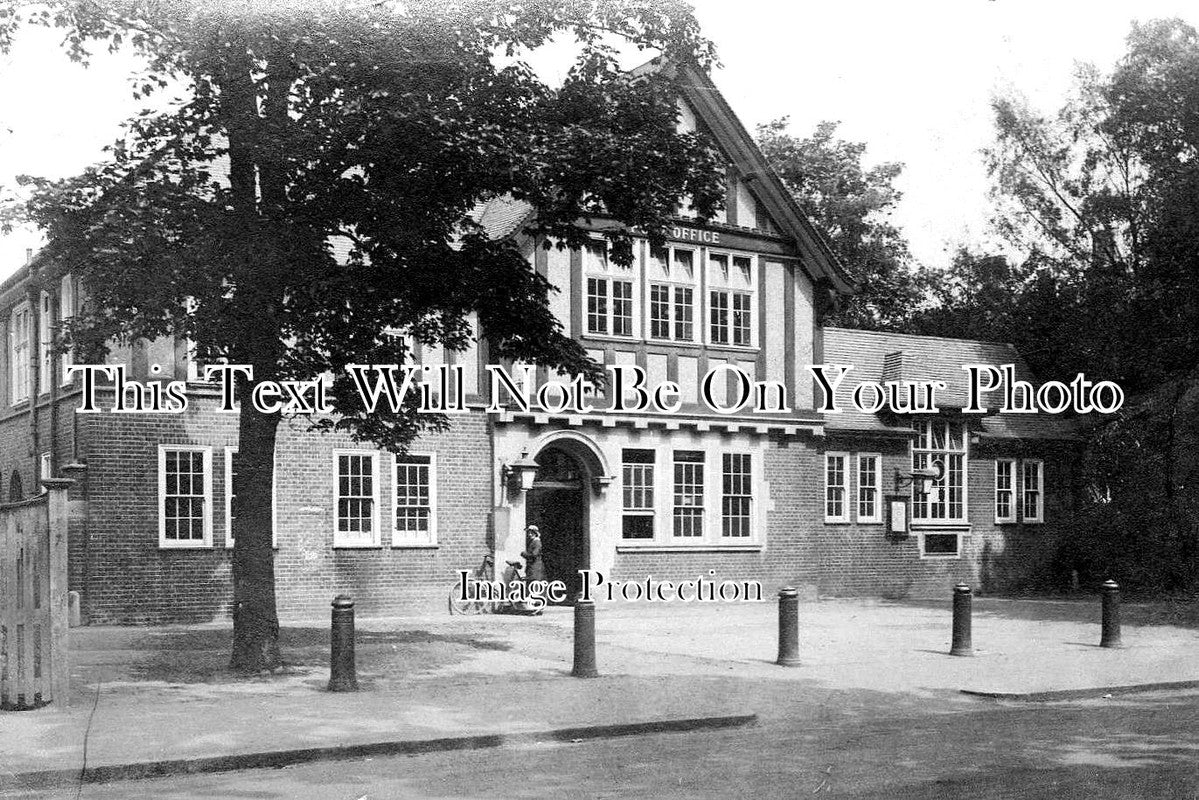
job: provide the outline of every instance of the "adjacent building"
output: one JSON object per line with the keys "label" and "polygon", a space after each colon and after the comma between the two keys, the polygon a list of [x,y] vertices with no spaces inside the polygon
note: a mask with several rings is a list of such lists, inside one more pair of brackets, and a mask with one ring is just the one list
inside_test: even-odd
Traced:
{"label": "adjacent building", "polygon": [[[708,577],[815,586],[822,594],[943,595],[959,579],[998,593],[1042,583],[1055,553],[1059,524],[1071,515],[1073,446],[1069,432],[1049,416],[963,413],[964,364],[1011,364],[1024,379],[1028,370],[1011,346],[830,328],[821,320],[853,284],[706,75],[682,69],[682,125],[706,130],[728,158],[726,211],[708,223],[681,215],[662,251],[639,240],[632,266],[611,262],[601,236],[582,250],[546,249],[523,230],[534,209],[500,197],[477,208],[475,217],[494,236],[516,237],[531,262],[556,288],[551,309],[598,363],[641,366],[650,384],[677,382],[682,406],[678,413],[550,413],[509,403],[491,412],[486,332],[463,352],[418,345],[414,355],[421,363],[458,365],[469,412],[452,416],[449,431],[422,437],[402,458],[335,434],[310,433],[303,422],[284,423],[278,438],[274,499],[277,591],[282,614],[324,613],[335,593],[350,592],[363,613],[401,613],[443,605],[457,570],[473,568],[489,553],[499,565],[520,555],[528,523],[541,527],[547,576],[573,582],[584,564],[615,579]],[[81,386],[51,342],[87,292],[74,276],[36,260],[0,286],[0,469],[5,503],[37,491],[40,476],[72,477],[70,582],[91,622],[211,619],[229,614],[238,443],[236,416],[217,412],[215,388],[198,380],[184,341],[140,341],[110,354],[135,380],[188,379],[190,406],[183,414],[77,414]],[[937,414],[824,413],[809,364],[854,364],[843,393],[862,380],[947,380],[946,400]],[[741,374],[786,390],[787,406],[767,413],[718,413],[702,401],[702,382],[712,371],[716,397],[737,399]],[[521,484],[523,465],[538,464],[530,488]],[[539,368],[529,389],[551,378]]]}

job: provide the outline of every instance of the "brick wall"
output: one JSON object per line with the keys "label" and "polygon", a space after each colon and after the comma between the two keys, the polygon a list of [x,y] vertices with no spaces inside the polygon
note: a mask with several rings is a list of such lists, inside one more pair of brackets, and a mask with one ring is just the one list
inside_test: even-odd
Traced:
{"label": "brick wall", "polygon": [[[192,392],[190,408],[183,414],[100,414],[87,416],[88,563],[86,579],[79,573],[72,587],[81,589],[91,622],[150,622],[210,620],[230,615],[232,548],[227,548],[225,450],[237,444],[236,415],[216,413],[213,402]],[[325,614],[335,594],[351,593],[363,615],[406,613],[443,606],[457,569],[477,566],[487,548],[490,509],[489,437],[485,415],[455,417],[450,431],[417,440],[412,449],[437,452],[438,546],[431,548],[392,547],[388,498],[393,489],[389,454],[379,454],[381,546],[362,549],[333,548],[335,448],[370,450],[367,444],[351,442],[347,435],[311,433],[304,422],[283,423],[279,431],[276,460],[276,537],[275,566],[278,607],[282,616]],[[160,548],[158,520],[158,445],[183,444],[212,448],[212,541],[210,546],[180,549]]]}
{"label": "brick wall", "polygon": [[[1069,518],[1072,506],[1070,455],[1068,448],[1014,442],[973,447],[967,465],[969,534],[962,537],[958,558],[921,558],[919,532],[903,537],[887,536],[885,523],[858,523],[853,512],[849,523],[824,522],[824,454],[831,451],[849,453],[851,473],[856,467],[857,452],[880,454],[882,498],[893,492],[896,469],[905,475],[911,470],[907,439],[893,437],[845,438],[772,438],[765,455],[765,470],[771,496],[766,543],[761,552],[622,552],[617,555],[614,579],[633,580],[650,575],[663,580],[693,580],[698,577],[731,580],[756,579],[764,582],[764,596],[773,595],[781,585],[813,586],[824,596],[949,597],[953,584],[965,580],[979,593],[997,594],[1048,588],[1059,577],[1052,574],[1052,561],[1058,545],[1060,524]],[[994,458],[1043,458],[1046,464],[1044,524],[996,524],[994,517]],[[851,476],[849,502],[856,500],[856,475]]]}

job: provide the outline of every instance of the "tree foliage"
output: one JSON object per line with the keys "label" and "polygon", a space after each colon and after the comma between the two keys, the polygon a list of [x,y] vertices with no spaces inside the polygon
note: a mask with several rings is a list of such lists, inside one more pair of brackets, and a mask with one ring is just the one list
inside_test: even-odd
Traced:
{"label": "tree foliage", "polygon": [[885,163],[866,169],[862,162],[867,145],[840,140],[836,135],[838,123],[822,121],[811,135],[803,139],[789,134],[787,117],[759,126],[756,138],[763,153],[794,196],[828,236],[831,248],[859,284],[859,292],[826,319],[826,323],[867,329],[900,328],[922,301],[923,287],[912,260],[905,237],[888,218],[902,196],[892,183],[903,172],[901,163]]}
{"label": "tree foliage", "polygon": [[996,142],[985,155],[994,184],[997,228],[1020,255],[1017,259],[960,252],[930,308],[912,322],[919,332],[1013,341],[1043,378],[1069,378],[1075,371],[1119,382],[1131,397],[1126,412],[1088,428],[1081,483],[1090,502],[1079,515],[1067,560],[1094,572],[1125,576],[1141,587],[1194,588],[1199,578],[1199,415],[1199,215],[1199,34],[1180,20],[1161,20],[1132,27],[1125,54],[1109,75],[1089,66],[1079,69],[1075,90],[1055,116],[1039,115],[1018,95],[995,98]]}
{"label": "tree foliage", "polygon": [[[631,226],[658,244],[680,198],[689,197],[701,216],[711,215],[723,198],[715,154],[701,137],[676,131],[676,90],[662,73],[631,80],[617,64],[614,37],[674,59],[710,66],[714,55],[688,8],[677,2],[551,0],[535,4],[489,0],[323,3],[186,0],[0,3],[0,47],[24,24],[57,25],[73,58],[86,60],[92,47],[134,47],[146,60],[134,90],[141,95],[181,88],[182,101],[133,120],[105,163],[67,181],[37,181],[27,212],[50,236],[45,260],[68,266],[84,278],[92,303],[71,330],[78,344],[95,349],[112,340],[173,334],[193,341],[201,360],[250,364],[256,380],[333,375],[336,417],[323,423],[397,451],[441,419],[413,412],[365,414],[343,368],[348,363],[404,363],[404,332],[428,343],[461,349],[473,335],[469,315],[476,314],[493,358],[535,362],[569,372],[599,372],[547,308],[548,285],[510,239],[493,240],[467,217],[479,202],[506,195],[537,208],[528,230],[542,241],[579,246],[587,236],[576,220],[603,214],[626,224],[609,232],[616,261],[631,259]],[[242,408],[239,437],[239,498],[245,497],[234,525],[234,667],[271,669],[279,663],[270,543],[273,448],[278,419]],[[521,57],[561,35],[575,39],[578,55],[562,86],[547,86]]]}

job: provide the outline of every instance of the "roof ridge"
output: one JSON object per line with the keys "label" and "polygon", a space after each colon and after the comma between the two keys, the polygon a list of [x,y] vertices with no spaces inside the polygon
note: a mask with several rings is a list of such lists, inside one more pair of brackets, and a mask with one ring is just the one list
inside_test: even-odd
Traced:
{"label": "roof ridge", "polygon": [[1013,343],[986,339],[973,339],[957,337],[949,337],[886,331],[869,330],[836,326],[823,326],[824,331],[841,331],[849,333],[888,337],[905,337],[926,340],[957,342],[966,342],[978,344],[984,344],[1008,347],[1018,351]]}

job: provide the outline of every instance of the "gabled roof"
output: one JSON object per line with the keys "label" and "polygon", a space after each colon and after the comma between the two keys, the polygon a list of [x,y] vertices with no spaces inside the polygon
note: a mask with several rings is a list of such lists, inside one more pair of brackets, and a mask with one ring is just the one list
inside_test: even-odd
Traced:
{"label": "gabled roof", "polygon": [[753,195],[762,205],[786,235],[794,240],[802,255],[805,267],[814,280],[824,279],[841,294],[853,294],[855,282],[832,251],[825,236],[814,224],[771,167],[753,139],[707,74],[694,65],[666,63],[659,57],[631,71],[634,76],[661,71],[674,79],[684,100],[704,123],[718,145],[730,159]]}
{"label": "gabled roof", "polygon": [[[862,381],[944,381],[948,388],[938,393],[938,407],[948,411],[961,410],[967,403],[968,375],[961,367],[968,364],[1012,365],[1016,378],[1038,386],[1039,382],[1014,346],[1002,343],[825,327],[823,363],[854,366],[837,390],[837,402],[843,413],[826,415],[826,426],[832,431],[899,432],[907,427],[906,418],[858,412],[851,401],[853,391]],[[1008,414],[994,413],[1004,402],[999,391],[982,392],[982,405],[994,412],[984,415],[965,415],[970,419],[978,419],[983,437],[1033,439],[1072,439],[1074,426],[1071,421],[1054,414]]]}
{"label": "gabled roof", "polygon": [[[733,164],[750,191],[788,238],[794,241],[802,256],[803,264],[813,280],[825,279],[839,293],[852,294],[855,283],[833,253],[824,235],[813,223],[770,166],[750,135],[706,74],[693,66],[668,64],[658,58],[630,71],[632,77],[661,72],[676,82],[682,96]],[[471,217],[484,226],[490,236],[498,238],[516,233],[532,212],[530,205],[505,196],[480,203],[472,210]]]}
{"label": "gabled roof", "polygon": [[533,206],[525,201],[513,199],[509,194],[478,202],[469,213],[470,219],[482,227],[485,234],[492,240],[502,239],[515,233],[533,213]]}

